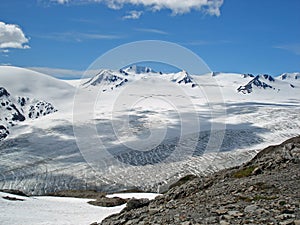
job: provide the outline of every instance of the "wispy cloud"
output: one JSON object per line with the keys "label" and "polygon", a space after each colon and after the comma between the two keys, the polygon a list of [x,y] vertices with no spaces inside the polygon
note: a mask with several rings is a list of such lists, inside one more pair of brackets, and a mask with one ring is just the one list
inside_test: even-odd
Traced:
{"label": "wispy cloud", "polygon": [[[7,24],[3,22],[0,21],[0,49],[16,48],[19,49],[26,49],[31,48],[26,44],[29,42],[29,38],[27,38],[22,30],[18,25],[14,24]],[[4,49],[4,53],[6,51],[7,54],[8,50],[5,50]]]}
{"label": "wispy cloud", "polygon": [[118,39],[121,37],[117,35],[98,34],[88,33],[77,33],[77,37],[78,36],[84,39],[110,39],[108,40],[113,39]]}
{"label": "wispy cloud", "polygon": [[212,45],[229,44],[233,42],[226,40],[192,40],[194,41],[185,42],[180,44],[191,46],[197,46]]}
{"label": "wispy cloud", "polygon": [[164,35],[168,35],[168,33],[162,30],[149,28],[136,28],[135,30],[137,31],[151,33]]}
{"label": "wispy cloud", "polygon": [[211,42],[204,40],[195,40],[197,41],[192,41],[184,43],[183,44],[191,46],[196,46],[207,45],[211,44]]}
{"label": "wispy cloud", "polygon": [[49,75],[56,78],[63,79],[78,79],[83,77],[84,74],[86,76],[84,77],[93,76],[99,72],[99,70],[88,70],[90,71],[78,70],[66,69],[58,68],[40,67],[30,67],[27,69],[29,69],[45,74]]}
{"label": "wispy cloud", "polygon": [[65,32],[61,33],[54,33],[39,35],[33,35],[40,38],[53,39],[51,40],[62,41],[73,41],[80,42],[86,40],[107,40],[118,39],[122,38],[121,36],[117,35],[107,34],[91,33],[71,32]]}
{"label": "wispy cloud", "polygon": [[282,45],[274,46],[274,48],[280,49],[284,50],[289,51],[297,55],[300,55],[300,43],[293,43],[295,44],[290,44]]}
{"label": "wispy cloud", "polygon": [[5,53],[9,53],[9,50],[7,49],[0,49],[0,52]]}
{"label": "wispy cloud", "polygon": [[134,11],[129,11],[127,15],[123,16],[123,18],[124,20],[129,19],[139,19],[143,13],[143,11],[139,11],[133,10]]}
{"label": "wispy cloud", "polygon": [[106,4],[109,8],[116,9],[120,9],[126,4],[130,4],[134,6],[144,6],[145,9],[149,9],[153,11],[158,11],[163,9],[167,9],[171,10],[173,15],[179,14],[183,14],[188,13],[193,10],[198,10],[210,15],[220,16],[220,9],[223,4],[223,0],[185,0],[187,1],[181,0],[50,0],[50,2],[55,2],[59,4],[71,4],[94,3],[102,3]]}
{"label": "wispy cloud", "polygon": [[0,63],[1,66],[11,66],[13,64],[9,63]]}
{"label": "wispy cloud", "polygon": [[78,23],[79,23],[94,24],[98,22],[97,20],[88,19],[80,18],[73,18],[71,19],[70,20],[70,21]]}

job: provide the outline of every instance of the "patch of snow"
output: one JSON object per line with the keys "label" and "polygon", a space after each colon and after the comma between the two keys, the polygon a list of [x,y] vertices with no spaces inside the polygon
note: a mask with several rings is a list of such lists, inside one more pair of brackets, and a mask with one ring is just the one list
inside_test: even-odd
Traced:
{"label": "patch of snow", "polygon": [[[75,225],[90,224],[94,222],[99,222],[108,216],[120,212],[125,206],[125,205],[114,207],[100,207],[91,205],[87,203],[90,199],[85,199],[62,197],[24,197],[0,192],[0,223],[3,225],[20,225],[18,224],[27,225]],[[4,199],[2,198],[8,196],[24,200],[22,201],[13,201]]]}

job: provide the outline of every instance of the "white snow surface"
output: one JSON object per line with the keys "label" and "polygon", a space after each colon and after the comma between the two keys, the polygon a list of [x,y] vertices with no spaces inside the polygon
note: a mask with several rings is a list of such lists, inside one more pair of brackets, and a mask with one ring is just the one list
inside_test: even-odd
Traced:
{"label": "white snow surface", "polygon": [[16,95],[29,97],[33,99],[37,99],[45,101],[50,102],[58,107],[65,109],[71,105],[68,104],[72,104],[72,100],[74,95],[75,88],[67,83],[47,75],[40,73],[27,69],[9,66],[0,66],[0,85],[7,89],[7,91]]}
{"label": "white snow surface", "polygon": [[171,74],[162,74],[140,69],[137,75],[132,69],[127,74],[120,71],[102,70],[93,78],[80,81],[63,81],[35,72],[20,68],[0,66],[0,85],[15,95],[28,97],[51,103],[58,111],[34,120],[25,120],[10,128],[8,137],[0,142],[0,189],[19,189],[29,194],[40,195],[55,191],[69,189],[94,189],[110,192],[115,192],[132,188],[138,188],[153,192],[162,191],[178,178],[189,173],[203,175],[228,167],[238,165],[250,159],[261,149],[271,144],[277,144],[300,133],[300,80],[296,73],[275,77],[274,81],[267,76],[258,76],[259,84],[267,84],[266,88],[258,85],[251,85],[251,93],[244,94],[236,89],[251,83],[256,76],[228,73],[217,73],[198,76],[189,74],[184,71]]}
{"label": "white snow surface", "polygon": [[[1,225],[79,225],[90,224],[94,222],[100,222],[107,216],[120,212],[126,205],[126,204],[114,207],[104,207],[94,206],[86,202],[93,200],[94,199],[85,199],[65,197],[50,197],[42,196],[26,197],[0,192],[0,221]],[[117,194],[113,196],[143,198],[154,198],[158,194],[146,193],[132,193],[130,194]],[[15,201],[9,200],[2,198],[8,196],[24,200],[22,201]]]}

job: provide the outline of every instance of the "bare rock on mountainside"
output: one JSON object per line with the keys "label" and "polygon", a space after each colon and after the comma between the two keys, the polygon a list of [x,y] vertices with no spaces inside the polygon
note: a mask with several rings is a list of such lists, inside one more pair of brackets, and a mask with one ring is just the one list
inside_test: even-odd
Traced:
{"label": "bare rock on mountainside", "polygon": [[94,201],[89,201],[88,203],[92,205],[104,207],[113,207],[125,204],[128,200],[126,199],[121,198],[117,197],[109,198],[104,196]]}
{"label": "bare rock on mountainside", "polygon": [[191,177],[170,189],[166,194],[159,196],[143,207],[133,208],[111,216],[102,221],[101,225],[132,224],[210,224],[299,224],[300,214],[299,206],[300,202],[300,196],[299,192],[300,188],[300,136],[288,140],[277,146],[270,146],[263,150],[255,157],[250,161],[239,167],[223,170],[205,178]]}
{"label": "bare rock on mountainside", "polygon": [[14,126],[23,121],[31,119],[36,119],[47,115],[56,112],[57,110],[51,103],[44,101],[35,99],[31,99],[28,97],[12,96],[4,87],[0,87],[0,141],[4,140],[9,134],[9,128]]}

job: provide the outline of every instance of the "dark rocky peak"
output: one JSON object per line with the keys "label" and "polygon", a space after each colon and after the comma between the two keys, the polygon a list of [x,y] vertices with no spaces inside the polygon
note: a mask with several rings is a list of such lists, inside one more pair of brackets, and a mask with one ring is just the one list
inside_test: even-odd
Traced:
{"label": "dark rocky peak", "polygon": [[258,75],[251,81],[249,82],[252,82],[255,86],[264,88],[264,89],[268,88],[272,88],[273,87],[264,82],[260,80],[260,76]]}
{"label": "dark rocky peak", "polygon": [[4,87],[0,87],[0,97],[9,97],[10,95],[6,89]]}
{"label": "dark rocky peak", "polygon": [[286,79],[295,80],[300,80],[300,73],[285,73],[280,76],[278,77],[282,80],[288,80]]}
{"label": "dark rocky peak", "polygon": [[275,80],[272,76],[267,74],[263,74],[262,77],[265,77],[263,78],[272,82],[275,82]]}
{"label": "dark rocky peak", "polygon": [[[272,89],[274,88],[270,85],[262,81],[261,82],[261,77],[258,75],[257,75],[249,82],[245,85],[244,86],[240,86],[237,90],[238,92],[242,92],[244,94],[248,94],[253,92],[253,87],[256,87],[266,89]],[[269,81],[269,76],[268,79]]]}
{"label": "dark rocky peak", "polygon": [[182,72],[179,72],[183,75],[180,77],[181,78],[177,80],[177,83],[181,84],[182,83],[186,84],[191,83],[193,83],[191,76],[188,74],[189,73],[183,70]]}
{"label": "dark rocky peak", "polygon": [[154,73],[158,73],[152,69],[153,68],[143,66],[133,65],[131,66],[130,66],[124,69],[121,69],[120,72],[126,75],[133,74],[137,74]]}
{"label": "dark rocky peak", "polygon": [[248,73],[249,74],[244,74],[242,75],[244,79],[245,78],[249,77],[254,78],[255,76],[255,75]]}
{"label": "dark rocky peak", "polygon": [[219,75],[221,73],[219,72],[212,72],[212,74],[211,74],[213,77]]}
{"label": "dark rocky peak", "polygon": [[123,79],[122,77],[118,76],[117,75],[112,72],[114,71],[107,70],[103,70],[100,72],[95,76],[91,78],[86,82],[82,85],[84,86],[88,85],[97,86],[99,84],[100,84],[107,83],[105,84],[113,83],[118,81],[122,81]]}

